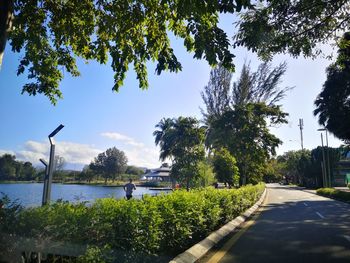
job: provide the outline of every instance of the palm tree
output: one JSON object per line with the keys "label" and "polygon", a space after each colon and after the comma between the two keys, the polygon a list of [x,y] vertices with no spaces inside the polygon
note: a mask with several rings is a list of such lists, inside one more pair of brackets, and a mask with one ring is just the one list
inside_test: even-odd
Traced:
{"label": "palm tree", "polygon": [[172,158],[172,146],[176,136],[174,128],[174,120],[170,118],[163,118],[155,127],[159,129],[153,132],[153,136],[155,136],[155,144],[160,146],[160,155],[159,160],[163,161],[167,158],[173,159]]}
{"label": "palm tree", "polygon": [[163,161],[167,158],[171,158],[172,164],[171,175],[175,178],[186,182],[187,188],[189,188],[191,179],[197,176],[196,168],[198,164],[204,157],[204,129],[199,126],[199,121],[194,118],[188,117],[180,117],[176,119],[164,118],[156,125],[157,130],[153,132],[155,139],[155,144],[160,146],[160,160]]}

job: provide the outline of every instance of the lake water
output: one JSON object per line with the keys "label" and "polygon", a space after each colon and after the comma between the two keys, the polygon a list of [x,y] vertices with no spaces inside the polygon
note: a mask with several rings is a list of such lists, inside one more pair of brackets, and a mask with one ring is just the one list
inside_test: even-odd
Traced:
{"label": "lake water", "polygon": [[[86,201],[91,202],[98,198],[111,197],[118,199],[125,197],[125,193],[122,187],[111,187],[83,185],[52,184],[51,199],[53,201],[60,199],[71,202],[82,201]],[[17,199],[23,206],[27,207],[36,206],[40,206],[42,201],[43,185],[42,183],[37,183],[23,184],[19,183],[17,184],[0,184],[0,195],[1,197],[1,192],[9,196],[11,200]],[[147,187],[137,187],[133,194],[134,198],[142,198],[142,195],[146,194],[155,195],[165,191],[151,190]]]}

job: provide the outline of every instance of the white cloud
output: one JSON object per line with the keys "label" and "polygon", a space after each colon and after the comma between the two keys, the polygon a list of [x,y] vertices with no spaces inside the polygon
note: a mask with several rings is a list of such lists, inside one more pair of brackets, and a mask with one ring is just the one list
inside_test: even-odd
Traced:
{"label": "white cloud", "polygon": [[[55,154],[64,157],[67,163],[74,164],[89,164],[91,160],[101,152],[103,151],[86,144],[81,144],[70,142],[61,141],[56,143]],[[0,150],[0,155],[2,152],[7,153],[15,154],[18,160],[29,161],[34,164],[38,164],[40,157],[48,161],[49,158],[50,144],[47,142],[27,141],[21,150],[14,152]]]}
{"label": "white cloud", "polygon": [[101,133],[101,136],[118,141],[119,141],[127,145],[129,145],[137,147],[144,147],[144,144],[136,141],[136,140],[132,138],[122,134],[115,132],[103,132],[105,133]]}
{"label": "white cloud", "polygon": [[[154,168],[160,166],[158,149],[154,146],[148,146],[128,136],[117,133],[108,132],[100,134],[102,136],[119,142],[118,149],[124,151],[128,159],[128,164],[143,167]],[[67,168],[79,169],[83,167],[83,165],[88,164],[100,153],[107,149],[99,149],[92,145],[63,141],[56,141],[56,147],[55,154],[63,157],[67,164]],[[17,151],[0,150],[0,155],[7,153],[15,155],[18,160],[31,162],[35,165],[40,164],[39,159],[42,158],[47,161],[49,161],[49,156],[50,146],[49,142],[42,142],[29,140]]]}
{"label": "white cloud", "polygon": [[160,162],[158,161],[159,157],[159,152],[155,146],[151,147],[147,146],[143,143],[139,142],[133,138],[116,132],[105,132],[100,134],[101,136],[117,141],[122,144],[120,150],[123,150],[128,158],[129,164],[143,167],[154,168],[160,166]]}
{"label": "white cloud", "polygon": [[129,163],[130,164],[142,167],[155,168],[160,166],[160,162],[158,161],[159,155],[159,153],[157,149],[153,149],[149,147],[145,147],[141,148],[135,148],[127,149],[124,151],[127,157],[128,157]]}

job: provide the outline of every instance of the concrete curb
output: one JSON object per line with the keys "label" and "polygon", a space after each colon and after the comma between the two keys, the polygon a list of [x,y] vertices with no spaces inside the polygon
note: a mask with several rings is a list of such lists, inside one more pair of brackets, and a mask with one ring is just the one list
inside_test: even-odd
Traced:
{"label": "concrete curb", "polygon": [[258,201],[241,215],[237,217],[216,231],[215,231],[203,240],[193,246],[177,256],[168,263],[191,263],[195,262],[205,255],[209,250],[242,223],[255,212],[264,200],[266,195],[266,188]]}

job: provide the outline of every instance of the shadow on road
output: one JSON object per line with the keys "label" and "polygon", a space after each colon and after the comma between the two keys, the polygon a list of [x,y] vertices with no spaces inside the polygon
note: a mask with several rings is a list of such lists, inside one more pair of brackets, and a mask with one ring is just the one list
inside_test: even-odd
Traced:
{"label": "shadow on road", "polygon": [[[245,233],[220,262],[319,262],[350,262],[350,224],[349,205],[331,200],[323,200],[321,201],[309,200],[303,201],[284,201],[273,202],[263,207],[263,211],[253,226]],[[291,187],[287,190],[301,190],[297,187]],[[286,188],[277,186],[273,189]]]}

